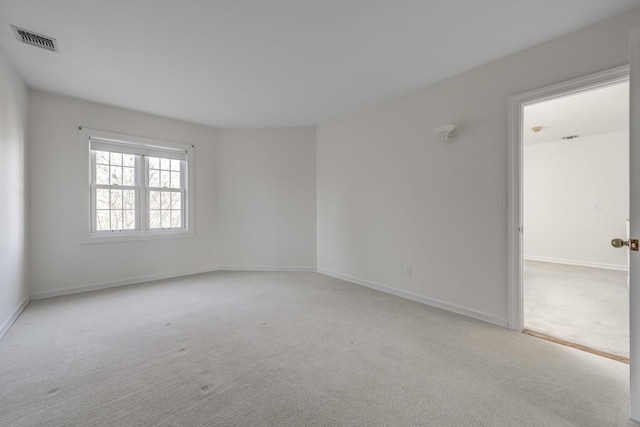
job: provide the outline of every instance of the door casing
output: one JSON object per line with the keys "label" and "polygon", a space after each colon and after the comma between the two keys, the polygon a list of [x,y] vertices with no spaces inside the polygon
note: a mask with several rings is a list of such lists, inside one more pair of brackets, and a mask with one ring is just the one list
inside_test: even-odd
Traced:
{"label": "door casing", "polygon": [[625,65],[583,77],[574,79],[509,97],[508,102],[508,187],[509,202],[508,217],[508,325],[510,329],[522,331],[524,327],[523,302],[523,184],[523,149],[524,145],[523,130],[524,107],[531,104],[629,81],[629,66]]}

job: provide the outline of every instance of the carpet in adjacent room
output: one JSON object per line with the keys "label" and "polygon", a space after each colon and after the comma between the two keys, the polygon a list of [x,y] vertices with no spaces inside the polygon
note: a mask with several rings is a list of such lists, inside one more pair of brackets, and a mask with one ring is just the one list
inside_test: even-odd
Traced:
{"label": "carpet in adjacent room", "polygon": [[629,358],[629,295],[626,280],[628,273],[621,271],[526,260],[524,280],[524,314],[525,328],[546,335],[575,343],[607,353]]}

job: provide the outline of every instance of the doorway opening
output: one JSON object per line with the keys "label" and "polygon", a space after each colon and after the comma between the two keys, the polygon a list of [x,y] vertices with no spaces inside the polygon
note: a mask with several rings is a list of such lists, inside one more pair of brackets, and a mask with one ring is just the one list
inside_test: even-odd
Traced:
{"label": "doorway opening", "polygon": [[[606,88],[630,84],[630,67],[626,65],[508,97],[508,129],[509,133],[508,156],[508,184],[509,188],[508,233],[508,325],[512,329],[522,333],[525,328],[525,292],[524,283],[526,263],[531,261],[544,262],[551,261],[540,254],[538,259],[530,259],[536,254],[528,253],[529,259],[525,261],[525,237],[532,234],[524,227],[524,192],[525,132],[539,134],[538,138],[544,138],[545,133],[549,136],[552,130],[559,131],[555,138],[567,144],[588,140],[582,130],[573,132],[566,128],[562,129],[558,125],[539,123],[525,125],[525,109],[574,95],[584,94]],[[585,208],[592,215],[603,214],[610,205],[592,194]],[[554,262],[559,266],[594,268],[601,268],[624,264],[619,262],[600,261],[600,264],[578,265],[563,264],[559,262]],[[612,238],[626,238],[626,232],[621,235],[614,235],[601,238],[599,243],[608,249]],[[631,323],[631,364],[633,364],[633,346],[636,330]],[[554,168],[570,174],[570,170],[561,163]],[[630,315],[634,317],[635,304],[631,300]],[[632,269],[631,292],[635,289]],[[575,241],[574,237],[570,235],[568,245]],[[537,132],[531,129],[539,126],[543,127]],[[559,257],[556,253],[555,261],[567,259]],[[620,249],[620,256],[624,257],[625,250]],[[566,202],[563,198],[555,208]],[[607,159],[601,159],[598,169]],[[629,170],[628,163],[620,166]],[[633,219],[630,230],[634,230]],[[562,140],[563,136],[570,137]],[[564,145],[565,150],[570,146]],[[613,268],[603,268],[609,270]]]}
{"label": "doorway opening", "polygon": [[610,246],[612,237],[627,240],[629,211],[629,82],[611,84],[524,105],[522,126],[523,152],[522,176],[523,184],[523,287],[524,331],[529,334],[628,363],[629,353],[629,325],[628,252]]}

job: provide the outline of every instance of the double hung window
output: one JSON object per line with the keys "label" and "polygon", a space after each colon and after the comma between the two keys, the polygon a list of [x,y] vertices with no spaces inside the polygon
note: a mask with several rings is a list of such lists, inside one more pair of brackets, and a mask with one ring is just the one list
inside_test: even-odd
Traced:
{"label": "double hung window", "polygon": [[82,128],[80,132],[80,141],[84,159],[88,160],[88,167],[83,168],[83,186],[86,221],[83,226],[84,242],[112,241],[192,235],[192,211],[193,197],[189,188],[192,171],[192,146]]}

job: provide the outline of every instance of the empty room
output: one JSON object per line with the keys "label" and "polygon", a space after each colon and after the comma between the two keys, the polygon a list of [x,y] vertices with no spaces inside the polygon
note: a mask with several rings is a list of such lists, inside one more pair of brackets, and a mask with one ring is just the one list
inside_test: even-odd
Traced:
{"label": "empty room", "polygon": [[[160,1],[0,0],[0,257],[0,426],[640,426],[640,28],[638,0],[450,1],[302,1],[214,0]],[[603,268],[618,281],[620,327],[606,329],[610,315],[589,315],[590,306],[568,296],[584,319],[597,323],[600,342],[617,344],[598,350],[535,325],[531,306],[542,312],[559,303],[557,282],[546,282],[532,297],[531,274],[535,266],[546,277],[562,268]],[[615,87],[626,115],[616,128],[564,133],[557,114],[538,115],[534,125],[526,120],[538,104]],[[573,148],[607,143],[615,133],[616,157],[563,151],[572,167],[548,154],[566,136],[576,135]],[[554,211],[568,219],[560,232],[536,227],[548,194]],[[589,193],[571,208],[602,222],[578,222],[567,207],[575,194]],[[579,273],[575,287],[601,290],[602,281],[589,282]],[[561,313],[552,326],[566,331],[571,316]],[[574,191],[570,185],[578,169],[587,187]],[[536,182],[553,182],[538,193],[531,191],[533,164]],[[610,112],[603,101],[588,126]],[[618,183],[606,190],[596,170]],[[579,254],[605,253],[587,264]],[[569,230],[591,237],[588,248]],[[533,126],[545,140],[530,142]],[[585,262],[567,267],[567,258]]]}
{"label": "empty room", "polygon": [[526,107],[524,114],[524,168],[524,254],[525,264],[524,299],[524,320],[527,333],[537,334],[629,363],[629,317],[628,252],[608,244],[616,236],[628,239],[629,197],[629,92],[628,81],[553,99]]}

